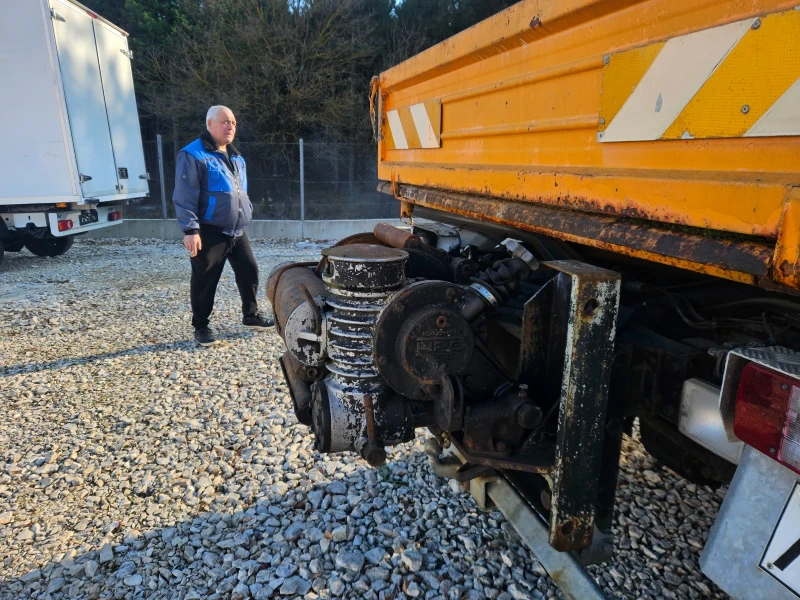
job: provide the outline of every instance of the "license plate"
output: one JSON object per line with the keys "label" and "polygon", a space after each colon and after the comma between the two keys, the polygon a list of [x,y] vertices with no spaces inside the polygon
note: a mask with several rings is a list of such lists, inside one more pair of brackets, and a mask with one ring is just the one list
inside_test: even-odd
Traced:
{"label": "license plate", "polygon": [[761,562],[759,566],[800,598],[800,482],[797,482],[794,487],[770,539]]}
{"label": "license plate", "polygon": [[88,210],[82,210],[79,216],[79,222],[81,226],[99,222],[99,217],[97,211],[93,209]]}

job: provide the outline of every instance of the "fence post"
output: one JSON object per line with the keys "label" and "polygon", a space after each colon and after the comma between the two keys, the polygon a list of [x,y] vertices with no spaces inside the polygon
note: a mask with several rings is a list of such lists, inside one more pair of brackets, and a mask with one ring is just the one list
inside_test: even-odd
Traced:
{"label": "fence post", "polygon": [[167,207],[166,200],[165,183],[163,159],[163,155],[162,138],[161,134],[157,134],[157,148],[159,169],[160,189],[162,209],[162,219],[167,221]]}
{"label": "fence post", "polygon": [[304,150],[303,139],[299,138],[299,163],[300,173],[299,177],[300,191],[300,210],[301,232],[301,236],[304,237],[305,207],[305,193],[304,170]]}

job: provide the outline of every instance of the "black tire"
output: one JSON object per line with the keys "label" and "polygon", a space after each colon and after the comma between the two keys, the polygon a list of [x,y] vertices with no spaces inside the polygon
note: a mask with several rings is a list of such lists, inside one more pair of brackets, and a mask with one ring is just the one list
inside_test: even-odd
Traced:
{"label": "black tire", "polygon": [[68,236],[64,237],[48,237],[40,239],[31,238],[27,238],[24,243],[25,248],[35,255],[41,257],[54,257],[62,255],[70,249],[74,242],[74,236]]}
{"label": "black tire", "polygon": [[4,255],[4,245],[1,239],[0,242],[0,263],[2,262]]}
{"label": "black tire", "polygon": [[5,251],[10,252],[19,252],[23,249],[24,245],[24,239],[16,239],[18,240],[4,242]]}

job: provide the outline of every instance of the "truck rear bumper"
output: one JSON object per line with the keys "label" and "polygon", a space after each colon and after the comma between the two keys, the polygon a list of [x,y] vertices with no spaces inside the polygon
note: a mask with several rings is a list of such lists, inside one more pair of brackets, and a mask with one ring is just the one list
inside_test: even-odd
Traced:
{"label": "truck rear bumper", "polygon": [[769,571],[765,558],[766,551],[773,541],[773,535],[800,477],[770,458],[747,446],[711,532],[700,560],[701,570],[735,600],[796,600],[800,597],[781,582],[794,570],[800,571],[800,557],[774,576]]}
{"label": "truck rear bumper", "polygon": [[[10,232],[17,232],[22,233],[47,229],[52,236],[61,237],[79,234],[93,230],[120,224],[122,220],[122,209],[120,205],[114,206],[99,206],[91,210],[96,214],[96,221],[81,225],[81,214],[91,212],[81,210],[65,209],[57,211],[47,211],[43,210],[27,212],[0,213],[0,218]],[[59,229],[59,221],[71,222],[71,227]]]}
{"label": "truck rear bumper", "polygon": [[[58,237],[77,234],[93,230],[120,224],[122,221],[122,208],[119,206],[98,206],[90,211],[74,210],[67,210],[56,212],[51,212],[47,214],[47,220],[51,234]],[[96,213],[97,221],[81,225],[81,215],[90,212]],[[72,223],[72,227],[66,230],[59,231],[59,222],[68,221]],[[113,214],[115,218],[111,218]]]}

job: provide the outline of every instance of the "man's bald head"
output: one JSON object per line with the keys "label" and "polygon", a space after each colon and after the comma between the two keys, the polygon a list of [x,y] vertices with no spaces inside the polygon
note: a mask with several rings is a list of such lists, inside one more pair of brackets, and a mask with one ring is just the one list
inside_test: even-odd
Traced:
{"label": "man's bald head", "polygon": [[217,144],[219,148],[223,148],[232,142],[236,133],[236,123],[235,118],[231,110],[225,106],[217,105],[208,109],[206,120],[207,129]]}

